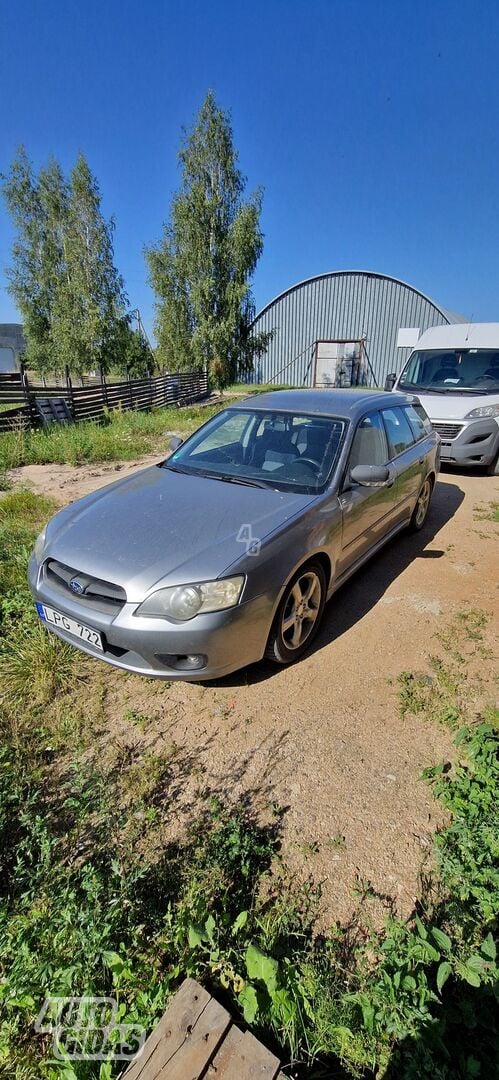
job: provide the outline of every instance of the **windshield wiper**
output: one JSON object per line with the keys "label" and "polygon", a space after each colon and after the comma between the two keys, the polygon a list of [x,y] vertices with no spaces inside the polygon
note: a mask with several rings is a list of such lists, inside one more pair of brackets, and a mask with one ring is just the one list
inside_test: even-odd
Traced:
{"label": "windshield wiper", "polygon": [[174,472],[186,475],[191,475],[191,470],[169,464],[167,460],[161,463],[159,467],[167,469]]}
{"label": "windshield wiper", "polygon": [[251,479],[242,478],[234,476],[206,473],[201,474],[208,478],[228,483],[231,483],[259,488],[267,489],[269,487],[266,483]]}

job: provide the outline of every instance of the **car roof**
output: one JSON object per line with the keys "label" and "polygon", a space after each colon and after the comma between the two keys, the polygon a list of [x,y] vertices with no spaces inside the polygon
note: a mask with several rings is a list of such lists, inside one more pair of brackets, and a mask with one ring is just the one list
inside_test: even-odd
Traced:
{"label": "car roof", "polygon": [[366,412],[367,408],[387,407],[391,403],[399,405],[415,401],[414,395],[363,389],[356,390],[346,389],[303,389],[281,390],[254,394],[237,402],[230,404],[229,408],[246,408],[251,405],[252,410],[265,411],[300,412],[322,416],[331,416],[355,419]]}

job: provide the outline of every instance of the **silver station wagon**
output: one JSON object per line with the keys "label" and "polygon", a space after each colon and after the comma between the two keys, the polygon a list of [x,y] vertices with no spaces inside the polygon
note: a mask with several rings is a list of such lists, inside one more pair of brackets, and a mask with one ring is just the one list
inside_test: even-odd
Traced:
{"label": "silver station wagon", "polygon": [[222,410],[183,443],[173,439],[174,451],[166,460],[90,494],[58,513],[38,537],[29,567],[29,580],[40,616],[49,630],[92,656],[135,673],[171,679],[214,679],[266,657],[282,665],[296,661],[313,641],[328,597],[381,546],[408,526],[419,530],[425,521],[439,466],[439,440],[417,398],[407,395],[365,391],[287,390],[257,395]]}

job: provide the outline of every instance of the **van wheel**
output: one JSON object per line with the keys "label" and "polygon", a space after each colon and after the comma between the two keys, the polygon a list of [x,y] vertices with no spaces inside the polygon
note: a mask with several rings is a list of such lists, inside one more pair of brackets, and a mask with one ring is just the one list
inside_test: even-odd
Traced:
{"label": "van wheel", "polygon": [[424,526],[427,516],[430,504],[433,487],[431,480],[427,478],[424,482],[421,489],[409,523],[409,527],[411,531],[420,531]]}
{"label": "van wheel", "polygon": [[299,659],[310,645],[316,634],[323,614],[326,594],[326,581],[324,571],[320,563],[310,563],[299,570],[287,587],[274,620],[265,651],[265,657],[280,665],[289,664]]}

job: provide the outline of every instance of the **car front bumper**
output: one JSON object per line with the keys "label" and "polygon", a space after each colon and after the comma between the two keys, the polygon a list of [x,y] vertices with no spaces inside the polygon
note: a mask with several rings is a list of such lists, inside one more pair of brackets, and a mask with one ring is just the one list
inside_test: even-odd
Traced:
{"label": "car front bumper", "polygon": [[[64,593],[45,579],[33,555],[30,560],[28,575],[31,591],[36,602],[48,605],[102,634],[104,651],[67,633],[61,628],[46,624],[49,629],[69,644],[95,658],[133,673],[170,680],[202,681],[219,678],[260,660],[263,656],[273,616],[274,604],[270,596],[262,595],[223,611],[198,615],[186,622],[174,624],[167,620],[135,616],[138,604],[125,603],[117,613],[111,614],[93,609],[76,596]],[[189,659],[193,657],[201,658],[194,667]]]}
{"label": "car front bumper", "polygon": [[446,420],[432,419],[432,424],[439,434],[441,439],[441,459],[442,463],[456,464],[464,467],[482,465],[488,465],[495,460],[499,449],[499,425],[493,417],[487,417],[474,420],[462,420],[453,422]]}

